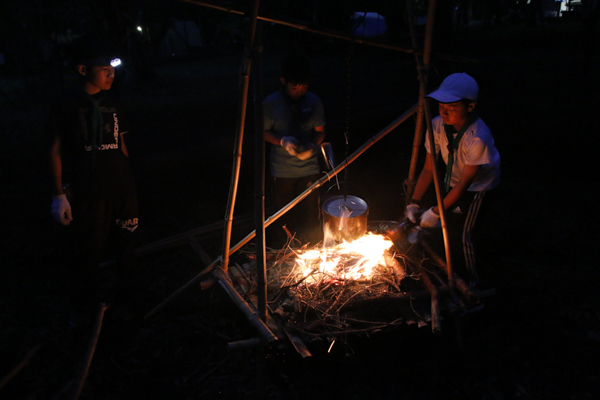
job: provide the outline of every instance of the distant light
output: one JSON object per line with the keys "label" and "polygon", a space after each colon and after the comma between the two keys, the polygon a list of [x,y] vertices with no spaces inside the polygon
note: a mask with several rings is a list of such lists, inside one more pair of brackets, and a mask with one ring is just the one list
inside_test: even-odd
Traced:
{"label": "distant light", "polygon": [[137,26],[137,30],[140,32],[142,32],[142,27],[141,26]]}
{"label": "distant light", "polygon": [[121,60],[119,58],[115,58],[110,61],[110,65],[113,67],[116,67],[122,64]]}

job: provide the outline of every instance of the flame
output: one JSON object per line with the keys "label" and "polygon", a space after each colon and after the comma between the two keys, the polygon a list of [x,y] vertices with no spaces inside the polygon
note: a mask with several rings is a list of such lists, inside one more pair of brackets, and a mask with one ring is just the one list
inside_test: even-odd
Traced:
{"label": "flame", "polygon": [[391,247],[393,243],[390,239],[382,235],[369,233],[353,241],[341,243],[331,247],[327,247],[305,251],[297,256],[296,263],[299,271],[304,279],[305,284],[315,283],[327,277],[335,279],[352,280],[364,279],[372,276],[374,269],[377,265],[385,265],[385,251]]}

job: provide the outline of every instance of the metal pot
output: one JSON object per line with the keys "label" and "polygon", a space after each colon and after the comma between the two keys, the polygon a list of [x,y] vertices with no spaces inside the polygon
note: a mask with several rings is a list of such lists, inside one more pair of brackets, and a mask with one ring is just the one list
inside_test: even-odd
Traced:
{"label": "metal pot", "polygon": [[325,238],[331,238],[337,241],[352,241],[366,234],[367,230],[367,224],[368,206],[366,202],[359,197],[348,195],[347,196],[339,195],[327,199],[323,204],[323,229]]}

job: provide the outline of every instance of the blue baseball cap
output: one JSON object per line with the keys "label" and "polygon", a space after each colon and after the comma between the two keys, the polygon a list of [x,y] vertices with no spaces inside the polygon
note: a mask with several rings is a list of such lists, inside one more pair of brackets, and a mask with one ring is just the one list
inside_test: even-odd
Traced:
{"label": "blue baseball cap", "polygon": [[474,78],[465,73],[454,73],[445,78],[439,88],[428,95],[427,97],[433,98],[441,103],[451,103],[459,101],[462,99],[466,99],[474,101],[477,101],[478,97],[478,86]]}

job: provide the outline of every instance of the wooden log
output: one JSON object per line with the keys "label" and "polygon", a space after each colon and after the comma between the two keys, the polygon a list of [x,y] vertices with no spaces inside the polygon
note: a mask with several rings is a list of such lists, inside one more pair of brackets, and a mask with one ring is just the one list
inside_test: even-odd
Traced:
{"label": "wooden log", "polygon": [[402,267],[395,257],[386,251],[384,254],[384,258],[386,265],[392,269],[393,274],[395,282],[395,285],[400,285],[401,281],[405,278],[406,274],[405,270]]}
{"label": "wooden log", "polygon": [[[344,306],[344,310],[350,310],[356,307],[366,306],[369,307],[373,304],[373,307],[379,306],[383,303],[387,302],[394,303],[408,303],[415,300],[428,300],[431,296],[429,290],[416,290],[414,291],[399,293],[388,293],[384,296],[376,298],[362,299],[353,299],[347,302]],[[447,293],[451,290],[448,285],[444,285],[437,288],[439,293]]]}
{"label": "wooden log", "polygon": [[207,279],[209,280],[201,281],[200,284],[200,289],[202,290],[206,290],[210,288],[214,285],[215,281],[214,279]]}

